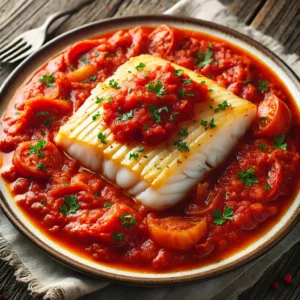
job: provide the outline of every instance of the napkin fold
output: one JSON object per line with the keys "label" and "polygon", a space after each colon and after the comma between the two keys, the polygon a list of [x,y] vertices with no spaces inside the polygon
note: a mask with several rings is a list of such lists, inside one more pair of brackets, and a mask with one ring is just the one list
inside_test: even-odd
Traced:
{"label": "napkin fold", "polygon": [[[196,299],[207,300],[236,299],[241,292],[254,284],[263,275],[264,271],[300,240],[300,222],[290,234],[275,247],[274,247],[263,256],[248,264],[218,277],[187,285],[178,285],[170,287],[153,288],[127,286],[114,283],[110,284],[106,281],[94,279],[62,266],[37,249],[30,241],[16,230],[0,210],[0,259],[8,262],[15,270],[15,277],[17,281],[27,283],[28,287],[32,294],[44,294],[44,299],[53,300],[73,300],[82,296],[82,300],[100,299],[105,300],[113,299],[115,300],[127,298],[133,300],[161,300],[165,299],[180,300],[186,299],[191,300]],[[252,28],[240,24],[235,17],[231,15],[221,3],[215,0],[182,0],[164,13],[169,14],[180,14],[215,22],[235,29],[253,38],[266,46],[287,62],[299,76],[300,74],[300,61],[298,56],[294,54],[286,54],[283,46],[272,38],[264,35]]]}

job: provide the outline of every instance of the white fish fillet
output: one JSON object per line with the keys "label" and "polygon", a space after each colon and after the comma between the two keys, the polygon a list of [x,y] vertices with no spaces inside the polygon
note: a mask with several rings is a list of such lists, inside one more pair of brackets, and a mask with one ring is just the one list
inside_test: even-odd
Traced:
{"label": "white fish fillet", "polygon": [[[172,143],[177,139],[176,135],[168,141],[155,147],[144,147],[144,152],[136,159],[129,159],[129,154],[137,152],[142,145],[121,144],[114,141],[113,135],[101,118],[103,108],[101,103],[95,104],[96,96],[106,98],[115,92],[108,84],[109,80],[114,79],[120,84],[134,73],[139,72],[134,68],[142,62],[146,65],[145,69],[150,69],[158,65],[162,66],[170,62],[148,55],[142,55],[132,59],[118,68],[115,74],[104,82],[97,85],[91,95],[65,125],[61,127],[54,141],[59,145],[72,157],[77,160],[84,166],[99,173],[123,189],[137,201],[149,208],[155,210],[161,210],[174,205],[184,198],[191,188],[205,176],[207,172],[218,166],[226,157],[237,141],[245,132],[256,115],[256,106],[219,86],[214,81],[182,67],[172,64],[177,69],[183,69],[186,74],[195,81],[200,82],[204,80],[211,90],[209,102],[196,104],[194,121],[186,122],[182,125],[188,126],[188,136],[181,139],[189,146],[189,152],[180,152]],[[212,116],[217,127],[205,130],[204,126],[200,125],[200,120],[211,120]],[[208,106],[215,108],[225,100],[229,103],[230,108],[216,112]],[[102,144],[97,137],[100,132],[105,133],[107,144]],[[95,120],[91,117],[99,111],[100,117]]]}

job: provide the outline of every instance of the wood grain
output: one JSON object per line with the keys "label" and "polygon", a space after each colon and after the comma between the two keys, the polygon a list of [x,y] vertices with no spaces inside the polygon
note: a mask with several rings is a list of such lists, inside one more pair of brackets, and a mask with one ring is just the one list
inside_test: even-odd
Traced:
{"label": "wood grain", "polygon": [[[300,54],[300,0],[220,0],[237,18],[241,22],[251,26],[273,37],[283,43],[286,48],[287,52]],[[66,9],[82,0],[63,1],[59,0],[0,0],[0,45],[9,41],[25,31],[42,25],[46,18],[51,14],[60,10]],[[260,281],[240,296],[238,300],[300,300],[300,262],[299,258],[300,244],[298,244],[273,266],[268,269]],[[52,25],[49,31],[48,40],[53,38],[64,32],[84,24],[109,17],[151,13],[161,13],[177,2],[176,0],[95,0],[95,2],[84,8],[79,12],[69,17],[66,17]],[[8,300],[34,300],[41,299],[41,297],[35,298],[29,295],[25,285],[16,284],[13,274],[13,269],[6,263],[0,261],[0,286],[5,288],[4,293]],[[0,85],[17,65],[0,65]],[[285,273],[291,273],[295,281],[289,286],[284,285],[282,279]],[[272,290],[271,285],[274,280],[279,280],[280,288],[276,291]]]}

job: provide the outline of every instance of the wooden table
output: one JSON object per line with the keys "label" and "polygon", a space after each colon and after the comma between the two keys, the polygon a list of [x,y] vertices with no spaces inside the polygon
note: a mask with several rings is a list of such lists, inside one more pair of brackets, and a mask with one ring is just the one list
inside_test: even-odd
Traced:
{"label": "wooden table", "polygon": [[[300,56],[300,0],[220,0],[242,22],[255,28],[273,37],[281,42],[289,53],[296,53]],[[262,278],[255,285],[239,296],[239,300],[265,300],[274,299],[295,300],[300,299],[300,243],[297,244],[279,261],[267,270]],[[97,0],[74,15],[52,25],[48,39],[51,39],[64,32],[84,24],[105,18],[138,14],[155,13],[162,13],[178,1],[176,0]],[[0,0],[0,44],[6,40],[10,40],[24,31],[41,25],[48,15],[62,9],[66,9],[71,1],[49,0]],[[4,262],[0,262],[0,284],[4,289],[4,295],[10,300],[42,299],[32,297],[27,293],[25,285],[21,286],[15,282],[12,268]],[[0,65],[0,85],[15,66],[17,65]],[[284,285],[282,278],[286,273],[290,273],[294,279],[292,284],[288,286]],[[271,289],[271,283],[278,280],[280,286],[277,291]],[[1,276],[4,270],[10,269],[10,276]]]}

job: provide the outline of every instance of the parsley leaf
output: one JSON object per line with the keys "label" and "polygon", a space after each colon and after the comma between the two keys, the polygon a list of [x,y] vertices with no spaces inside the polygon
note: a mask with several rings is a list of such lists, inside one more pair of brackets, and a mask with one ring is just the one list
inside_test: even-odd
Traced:
{"label": "parsley leaf", "polygon": [[271,186],[268,184],[264,184],[263,188],[268,191],[269,190],[271,189]]}
{"label": "parsley leaf", "polygon": [[180,77],[182,76],[184,72],[183,69],[176,69],[171,73],[174,75]]}
{"label": "parsley leaf", "polygon": [[227,207],[224,207],[223,215],[220,210],[221,209],[215,209],[213,213],[211,214],[214,219],[214,224],[218,225],[222,225],[223,224],[227,221],[229,220],[233,220],[233,211],[231,206],[226,206]]}
{"label": "parsley leaf", "polygon": [[146,65],[145,64],[141,62],[140,64],[135,67],[137,71],[142,71],[143,69]]}
{"label": "parsley leaf", "polygon": [[123,216],[118,216],[118,218],[121,222],[123,227],[127,228],[131,228],[133,225],[137,224],[137,222],[135,218],[135,215],[133,214],[129,215],[125,212],[124,212]]}
{"label": "parsley leaf", "polygon": [[111,79],[110,81],[109,79],[109,86],[110,86],[115,89],[121,89],[120,85],[118,83],[115,79]]}
{"label": "parsley leaf", "polygon": [[137,160],[139,155],[138,153],[130,153],[129,155],[129,159],[133,159]]}
{"label": "parsley leaf", "polygon": [[107,144],[106,140],[105,142],[106,134],[103,134],[101,131],[98,135],[98,139],[100,140],[102,144]]}
{"label": "parsley leaf", "polygon": [[104,208],[109,208],[113,205],[111,203],[107,202],[104,203]]}
{"label": "parsley leaf", "polygon": [[44,173],[47,171],[47,167],[41,163],[39,163],[35,166],[39,169],[43,171],[41,172],[45,172]]}
{"label": "parsley leaf", "polygon": [[59,209],[63,214],[67,216],[69,213],[74,214],[80,207],[81,206],[80,203],[77,202],[78,197],[75,195],[66,195],[64,198],[64,200],[65,204],[61,207]]}
{"label": "parsley leaf", "polygon": [[82,56],[80,59],[80,61],[81,61],[85,64],[90,64],[90,63],[87,57],[86,56]]}
{"label": "parsley leaf", "polygon": [[213,117],[209,123],[209,127],[212,128],[216,127],[217,126],[214,121],[214,119]]}
{"label": "parsley leaf", "polygon": [[205,130],[209,129],[208,128],[208,121],[202,120],[201,119],[200,123],[203,127],[204,125]]}
{"label": "parsley leaf", "polygon": [[165,88],[162,84],[160,80],[157,80],[155,83],[151,82],[149,82],[146,86],[148,92],[152,92],[153,93],[157,95],[155,96],[161,97],[163,95],[167,94],[167,92]]}
{"label": "parsley leaf", "polygon": [[117,242],[120,242],[123,238],[124,234],[122,233],[113,232],[113,240]]}
{"label": "parsley leaf", "polygon": [[36,154],[37,153],[39,158],[44,158],[44,153],[41,149],[45,147],[47,145],[47,141],[42,140],[38,140],[37,144],[35,145],[31,145],[29,146],[30,152],[29,150],[28,155],[32,154]]}
{"label": "parsley leaf", "polygon": [[266,92],[268,89],[269,82],[268,81],[264,81],[260,80],[258,82],[258,88],[261,92],[262,91]]}
{"label": "parsley leaf", "polygon": [[212,62],[213,58],[212,59],[213,53],[214,52],[210,49],[207,49],[206,53],[205,54],[204,60],[200,62],[199,62],[197,66],[199,67],[203,67],[210,64]]}
{"label": "parsley leaf", "polygon": [[99,116],[100,118],[100,113],[97,113],[91,117],[93,118],[91,119],[96,120]]}
{"label": "parsley leaf", "polygon": [[39,82],[44,83],[47,87],[51,87],[55,86],[55,84],[54,73],[50,74],[49,75],[47,74],[42,75],[42,76],[39,80]]}
{"label": "parsley leaf", "polygon": [[213,111],[216,113],[220,111],[218,110],[223,110],[223,111],[228,107],[229,107],[227,100],[223,101],[222,103],[218,104],[218,108],[217,108]]}
{"label": "parsley leaf", "polygon": [[254,176],[254,169],[251,168],[243,172],[238,173],[238,175],[237,175],[240,181],[242,182],[246,185],[250,187],[254,184],[259,182],[257,178],[255,177]]}
{"label": "parsley leaf", "polygon": [[177,149],[181,152],[189,152],[189,147],[188,147],[186,142],[182,142],[181,140],[178,140],[174,141],[173,145],[177,147]]}
{"label": "parsley leaf", "polygon": [[267,145],[263,144],[259,144],[258,146],[258,150],[259,149],[263,151],[268,149]]}
{"label": "parsley leaf", "polygon": [[273,148],[276,149],[280,149],[284,151],[288,150],[287,149],[287,143],[283,143],[285,138],[285,135],[283,134],[273,139],[274,143]]}
{"label": "parsley leaf", "polygon": [[151,112],[152,119],[153,117],[156,123],[161,123],[161,112],[166,111],[164,112],[168,112],[168,107],[166,106],[160,108],[156,108],[156,106],[151,104],[150,103],[148,107]]}
{"label": "parsley leaf", "polygon": [[190,78],[188,79],[184,79],[181,81],[185,84],[191,83],[194,81]]}
{"label": "parsley leaf", "polygon": [[97,96],[95,102],[97,104],[103,101],[104,101],[104,99],[102,96],[101,98]]}
{"label": "parsley leaf", "polygon": [[188,132],[187,131],[188,127],[186,126],[182,126],[181,130],[178,132],[178,135],[183,137],[184,136],[188,136]]}
{"label": "parsley leaf", "polygon": [[126,121],[133,118],[134,112],[134,110],[132,110],[127,113],[121,114],[118,116],[118,120],[125,121]]}

